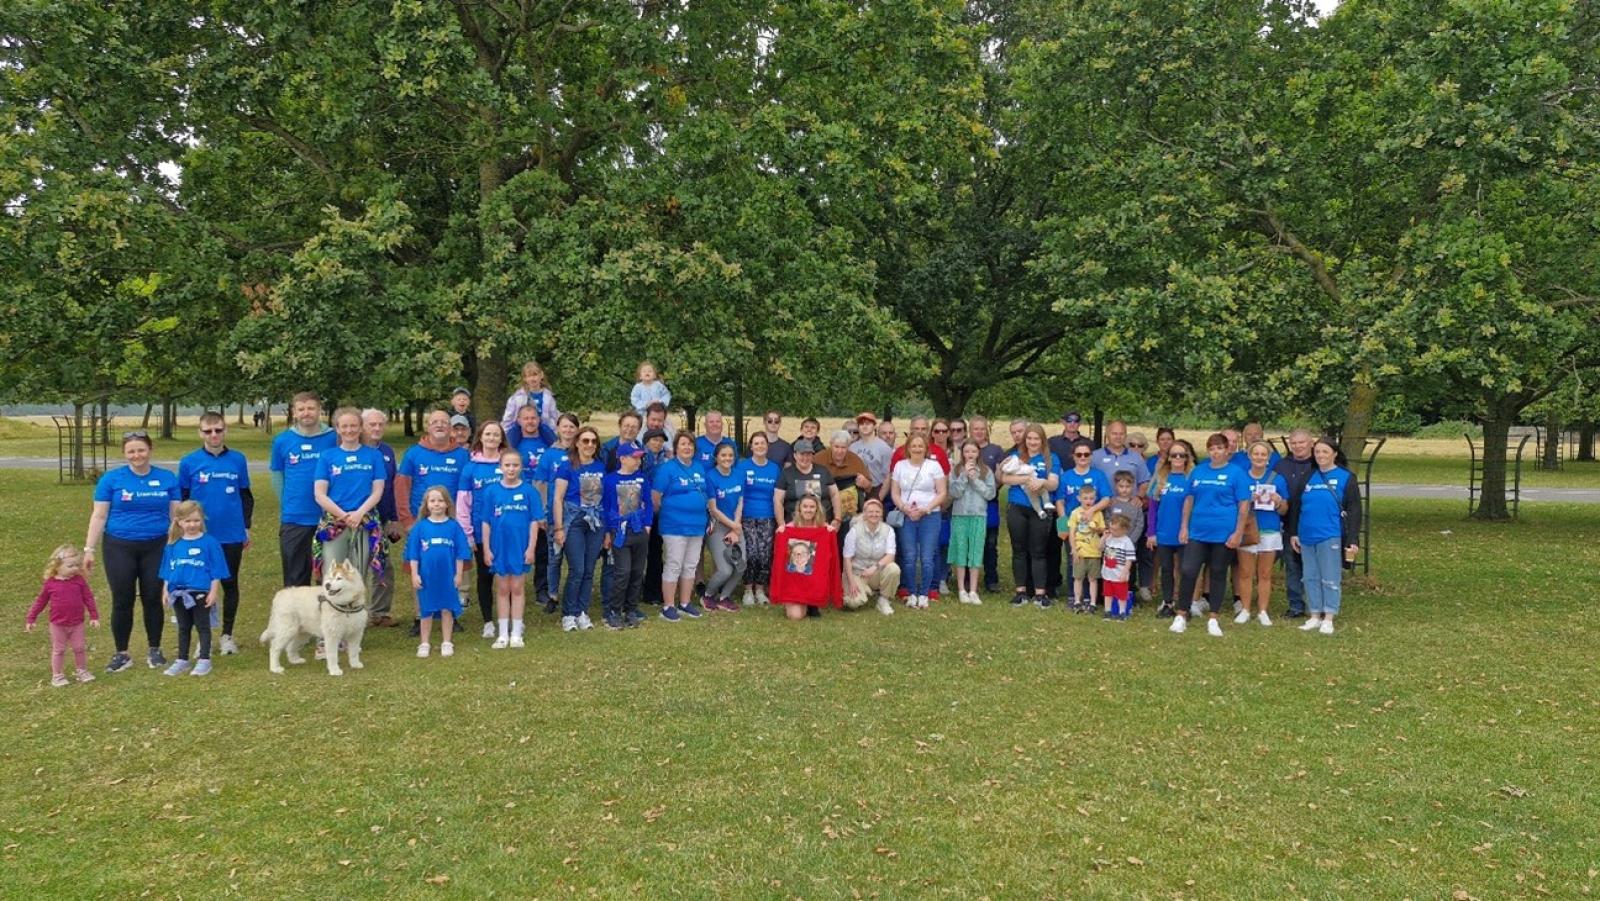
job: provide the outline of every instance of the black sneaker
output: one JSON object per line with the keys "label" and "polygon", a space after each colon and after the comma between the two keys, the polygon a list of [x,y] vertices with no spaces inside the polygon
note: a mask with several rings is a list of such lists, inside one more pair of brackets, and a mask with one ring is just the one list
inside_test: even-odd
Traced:
{"label": "black sneaker", "polygon": [[808,606],[806,616],[809,618],[820,618],[822,615],[821,609],[813,606]]}
{"label": "black sneaker", "polygon": [[1109,610],[1102,613],[1102,619],[1108,621],[1119,618],[1115,616]]}
{"label": "black sneaker", "polygon": [[623,614],[623,621],[626,628],[637,628],[644,622],[645,616],[637,610],[632,610]]}
{"label": "black sneaker", "polygon": [[1024,592],[1016,592],[1011,603],[1011,606],[1016,607],[1025,607],[1029,602],[1027,594]]}
{"label": "black sneaker", "polygon": [[552,615],[556,613],[558,608],[557,601],[552,597],[547,596],[543,601],[543,610],[546,615]]}
{"label": "black sneaker", "polygon": [[1168,603],[1162,603],[1159,607],[1156,614],[1159,618],[1169,619],[1175,616],[1175,612],[1173,606]]}
{"label": "black sneaker", "polygon": [[620,614],[613,612],[604,615],[603,620],[605,625],[608,630],[617,631],[625,627],[624,622]]}
{"label": "black sneaker", "polygon": [[151,648],[148,654],[147,661],[149,668],[164,668],[168,663],[167,659],[159,648]]}
{"label": "black sneaker", "polygon": [[1036,596],[1036,604],[1041,609],[1048,609],[1052,607],[1055,601],[1048,595],[1042,595],[1040,596]]}
{"label": "black sneaker", "polygon": [[420,627],[420,619],[414,620],[409,630],[410,637],[416,638],[420,637],[421,632]]}
{"label": "black sneaker", "polygon": [[132,667],[132,660],[130,655],[124,652],[115,652],[111,658],[105,670],[108,673],[115,673],[124,671]]}

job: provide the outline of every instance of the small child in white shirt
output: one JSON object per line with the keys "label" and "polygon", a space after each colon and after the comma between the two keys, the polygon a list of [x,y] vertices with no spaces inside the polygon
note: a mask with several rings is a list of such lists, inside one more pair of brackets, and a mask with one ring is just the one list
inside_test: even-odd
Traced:
{"label": "small child in white shirt", "polygon": [[1102,543],[1102,561],[1101,572],[1106,609],[1103,618],[1115,620],[1129,619],[1130,609],[1129,583],[1137,551],[1129,535],[1132,524],[1131,519],[1123,513],[1113,513],[1107,522],[1106,535]]}

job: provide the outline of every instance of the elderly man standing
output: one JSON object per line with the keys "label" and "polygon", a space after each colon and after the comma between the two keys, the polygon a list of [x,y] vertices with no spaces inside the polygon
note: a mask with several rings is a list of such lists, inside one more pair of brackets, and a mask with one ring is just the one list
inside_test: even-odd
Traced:
{"label": "elderly man standing", "polygon": [[1134,476],[1137,494],[1142,495],[1151,477],[1143,454],[1127,446],[1127,426],[1123,420],[1112,420],[1106,427],[1106,446],[1092,452],[1091,465],[1105,475],[1108,483],[1114,483],[1116,472],[1127,471]]}
{"label": "elderly man standing", "polygon": [[379,568],[369,606],[370,625],[384,627],[397,625],[391,614],[394,584],[394,568],[390,547],[404,540],[405,534],[399,523],[394,483],[397,469],[397,454],[384,440],[388,419],[381,410],[369,409],[362,412],[362,443],[379,451],[384,461],[384,491],[376,509],[383,532],[384,540],[379,553]]}
{"label": "elderly man standing", "polygon": [[[1287,484],[1289,505],[1288,517],[1297,517],[1299,500],[1309,479],[1318,469],[1313,456],[1314,438],[1307,429],[1297,428],[1290,433],[1287,440],[1289,455],[1278,463],[1274,471],[1283,476]],[[1303,618],[1306,614],[1303,580],[1303,563],[1301,554],[1286,545],[1282,552],[1285,568],[1286,591],[1289,618]]]}

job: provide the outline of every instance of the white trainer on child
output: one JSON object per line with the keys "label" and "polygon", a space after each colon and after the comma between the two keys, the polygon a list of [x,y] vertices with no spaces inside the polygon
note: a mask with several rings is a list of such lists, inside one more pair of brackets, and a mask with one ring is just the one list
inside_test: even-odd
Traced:
{"label": "white trainer on child", "polygon": [[1213,637],[1222,637],[1224,633],[1221,628],[1219,622],[1215,619],[1208,619],[1208,634]]}
{"label": "white trainer on child", "polygon": [[1269,627],[1272,625],[1272,621],[1267,612],[1264,610],[1258,613],[1257,619],[1260,625],[1265,627]]}
{"label": "white trainer on child", "polygon": [[1181,615],[1175,616],[1171,625],[1168,631],[1179,634],[1184,633],[1186,629],[1187,618]]}
{"label": "white trainer on child", "polygon": [[1247,609],[1241,609],[1235,617],[1234,620],[1235,624],[1243,625],[1249,621],[1251,615]]}

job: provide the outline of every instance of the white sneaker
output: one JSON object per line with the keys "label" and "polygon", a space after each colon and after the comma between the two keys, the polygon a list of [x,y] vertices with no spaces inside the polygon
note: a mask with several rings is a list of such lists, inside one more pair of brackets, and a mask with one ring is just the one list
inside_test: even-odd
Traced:
{"label": "white sneaker", "polygon": [[1217,619],[1208,619],[1208,626],[1207,630],[1209,635],[1213,637],[1223,637],[1223,632]]}
{"label": "white sneaker", "polygon": [[1171,626],[1168,631],[1179,634],[1184,633],[1186,629],[1187,618],[1183,616],[1174,616]]}
{"label": "white sneaker", "polygon": [[496,636],[496,627],[494,623],[490,622],[484,624],[482,632],[482,637],[486,639],[494,639]]}
{"label": "white sneaker", "polygon": [[239,649],[231,635],[223,634],[220,639],[220,653],[223,655],[235,655],[239,653]]}
{"label": "white sneaker", "polygon": [[573,616],[562,616],[560,625],[562,632],[568,632],[575,631],[578,627],[577,618]]}
{"label": "white sneaker", "polygon": [[1245,609],[1241,609],[1235,617],[1233,622],[1240,625],[1247,623],[1250,619],[1250,615],[1249,611]]}
{"label": "white sneaker", "polygon": [[443,642],[440,647],[440,657],[449,657],[453,656],[454,650],[453,642]]}
{"label": "white sneaker", "polygon": [[756,591],[757,601],[759,605],[768,605],[771,603],[765,587],[757,586]]}
{"label": "white sneaker", "polygon": [[1326,618],[1321,621],[1319,629],[1320,633],[1326,635],[1332,635],[1335,631],[1333,621],[1331,618]]}
{"label": "white sneaker", "polygon": [[491,645],[491,649],[504,649],[508,647],[509,639],[507,635],[499,635]]}
{"label": "white sneaker", "polygon": [[743,606],[754,606],[757,602],[756,596],[753,588],[747,586],[742,599]]}
{"label": "white sneaker", "polygon": [[1318,630],[1321,626],[1321,619],[1313,618],[1308,617],[1305,623],[1300,626],[1299,630],[1308,632]]}
{"label": "white sneaker", "polygon": [[892,615],[894,611],[892,603],[890,599],[885,597],[879,596],[877,603],[877,608],[880,613],[885,616]]}
{"label": "white sneaker", "polygon": [[980,592],[969,592],[971,600],[970,603],[975,606],[981,606],[983,602]]}
{"label": "white sneaker", "polygon": [[1267,612],[1264,610],[1258,613],[1257,620],[1260,625],[1264,627],[1269,627],[1272,625],[1272,621]]}
{"label": "white sneaker", "polygon": [[577,625],[580,630],[589,630],[593,628],[593,622],[586,612],[578,615],[577,620]]}
{"label": "white sneaker", "polygon": [[426,658],[430,655],[431,648],[428,643],[419,643],[417,650],[417,657],[422,658]]}
{"label": "white sneaker", "polygon": [[513,649],[525,648],[525,642],[523,636],[519,635],[513,635],[509,641],[509,647]]}
{"label": "white sneaker", "polygon": [[917,599],[917,605],[919,609],[929,609],[929,597],[925,595],[920,595]]}

